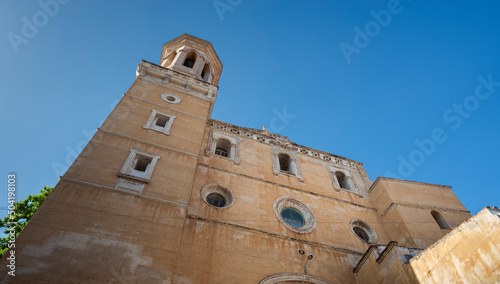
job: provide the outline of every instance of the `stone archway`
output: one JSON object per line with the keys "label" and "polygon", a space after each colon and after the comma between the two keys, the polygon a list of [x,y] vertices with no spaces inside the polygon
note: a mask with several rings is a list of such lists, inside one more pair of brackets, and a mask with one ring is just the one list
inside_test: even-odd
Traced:
{"label": "stone archway", "polygon": [[267,277],[260,281],[259,284],[314,284],[334,284],[327,281],[316,277],[302,274],[288,273],[284,273],[282,274],[278,274]]}

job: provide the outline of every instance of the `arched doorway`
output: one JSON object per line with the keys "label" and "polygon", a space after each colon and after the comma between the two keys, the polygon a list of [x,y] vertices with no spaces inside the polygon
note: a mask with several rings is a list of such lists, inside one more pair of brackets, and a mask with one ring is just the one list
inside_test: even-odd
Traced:
{"label": "arched doorway", "polygon": [[313,276],[301,274],[289,273],[284,273],[282,274],[278,274],[267,277],[260,281],[259,284],[314,284],[334,284],[330,282]]}

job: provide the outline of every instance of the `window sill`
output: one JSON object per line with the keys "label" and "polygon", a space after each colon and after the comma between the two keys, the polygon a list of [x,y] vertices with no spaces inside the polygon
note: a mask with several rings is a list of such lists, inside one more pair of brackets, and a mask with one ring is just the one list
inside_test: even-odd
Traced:
{"label": "window sill", "polygon": [[345,192],[357,195],[361,198],[364,198],[362,197],[364,196],[359,193],[355,191],[349,189],[341,188],[333,188],[338,192]]}
{"label": "window sill", "polygon": [[165,128],[158,128],[143,126],[144,130],[145,129],[156,131],[164,134],[167,135],[171,134],[170,133],[170,132],[165,130]]}
{"label": "window sill", "polygon": [[117,175],[120,177],[130,179],[141,182],[145,183],[149,183],[149,180],[144,178],[137,177],[129,174],[125,174],[120,172]]}
{"label": "window sill", "polygon": [[299,179],[299,181],[303,182],[303,180],[298,177],[300,176],[296,176],[298,175],[292,172],[279,170],[281,171],[275,175],[281,175],[295,178]]}

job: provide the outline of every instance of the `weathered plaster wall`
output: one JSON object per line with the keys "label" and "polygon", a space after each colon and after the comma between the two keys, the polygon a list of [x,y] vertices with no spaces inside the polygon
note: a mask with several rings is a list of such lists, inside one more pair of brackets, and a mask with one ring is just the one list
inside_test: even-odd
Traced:
{"label": "weathered plaster wall", "polygon": [[416,275],[420,283],[498,283],[500,280],[500,210],[487,207],[453,230],[426,250],[411,260],[410,264]]}

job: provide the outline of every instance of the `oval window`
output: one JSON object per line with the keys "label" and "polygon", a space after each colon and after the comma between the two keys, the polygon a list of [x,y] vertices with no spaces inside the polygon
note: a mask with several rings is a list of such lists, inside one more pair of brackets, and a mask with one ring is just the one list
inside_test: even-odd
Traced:
{"label": "oval window", "polygon": [[179,103],[181,101],[179,97],[176,95],[168,93],[163,93],[161,96],[162,99],[168,103],[175,104]]}

